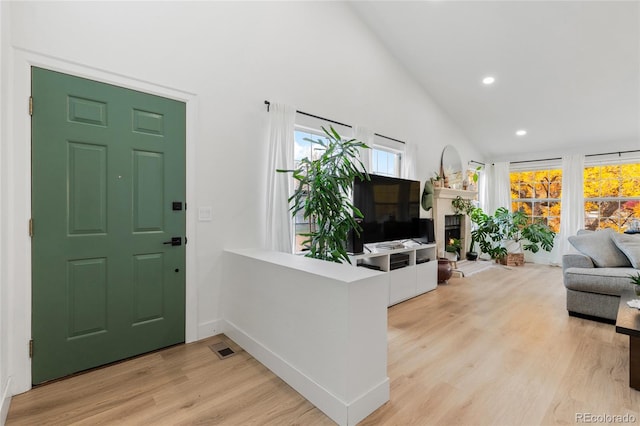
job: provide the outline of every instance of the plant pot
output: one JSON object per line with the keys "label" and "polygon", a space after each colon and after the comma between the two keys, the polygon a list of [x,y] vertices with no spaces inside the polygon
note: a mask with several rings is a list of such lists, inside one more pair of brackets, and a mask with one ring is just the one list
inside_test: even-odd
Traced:
{"label": "plant pot", "polygon": [[476,261],[478,257],[478,254],[479,253],[470,251],[466,253],[466,259],[470,261]]}
{"label": "plant pot", "polygon": [[524,253],[508,253],[507,256],[500,258],[495,259],[497,263],[508,266],[520,266],[524,265]]}
{"label": "plant pot", "polygon": [[635,285],[635,294],[640,297],[640,285]]}
{"label": "plant pot", "polygon": [[438,260],[438,283],[446,283],[448,279],[452,277],[452,270],[450,262],[448,259],[440,258]]}
{"label": "plant pot", "polygon": [[445,251],[444,256],[447,260],[452,261],[457,261],[458,259],[458,254],[455,252],[449,252]]}

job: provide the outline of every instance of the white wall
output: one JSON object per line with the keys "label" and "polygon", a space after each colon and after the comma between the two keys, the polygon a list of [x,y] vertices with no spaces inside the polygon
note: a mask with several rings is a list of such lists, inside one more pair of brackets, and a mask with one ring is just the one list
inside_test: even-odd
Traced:
{"label": "white wall", "polygon": [[[199,206],[213,206],[213,222],[193,222],[191,232],[197,236],[190,274],[196,290],[197,339],[215,333],[220,314],[221,262],[223,248],[254,247],[261,244],[264,204],[265,111],[264,100],[291,104],[298,109],[351,124],[362,124],[381,134],[419,144],[418,176],[423,181],[438,168],[440,153],[446,144],[455,145],[465,161],[483,159],[456,127],[384,49],[343,3],[333,2],[14,2],[3,2],[3,18],[11,14],[11,60],[16,62],[9,84],[24,87],[29,75],[24,54],[37,54],[71,70],[81,67],[91,75],[111,75],[195,94],[198,107],[188,123],[191,140],[196,142],[197,158],[189,167],[188,189],[196,205],[188,205],[192,215]],[[2,186],[2,213],[15,214],[14,208],[29,210],[29,156],[23,145],[30,121],[25,117],[9,117],[3,113],[2,129],[9,123],[12,134],[2,133],[3,161],[16,166],[8,172],[17,193],[12,195],[7,185]],[[18,327],[17,336],[10,350],[19,361],[10,367],[20,378],[17,391],[25,390],[28,361],[23,360],[28,330],[20,329],[20,323],[29,324],[29,302],[16,297],[0,304],[0,314],[5,312],[6,303],[20,302],[8,326],[3,320],[0,327]],[[29,278],[29,247],[18,232],[5,243],[9,246],[22,244],[10,266]],[[19,94],[3,100],[2,110],[22,111],[25,103]],[[29,282],[15,282],[5,276],[3,267],[2,291],[12,293],[12,286],[29,286]],[[14,221],[21,227],[24,217],[18,214]]]}
{"label": "white wall", "polygon": [[[0,143],[0,235],[6,235],[7,227],[7,216],[6,212],[7,206],[7,163],[8,133],[8,116],[10,108],[8,93],[9,83],[8,63],[9,41],[9,19],[8,6],[6,2],[0,2]],[[4,424],[8,409],[11,395],[10,388],[8,360],[9,360],[9,324],[8,315],[10,306],[8,294],[9,290],[7,277],[8,253],[7,249],[9,241],[5,238],[0,238],[0,337],[0,385],[0,424]]]}

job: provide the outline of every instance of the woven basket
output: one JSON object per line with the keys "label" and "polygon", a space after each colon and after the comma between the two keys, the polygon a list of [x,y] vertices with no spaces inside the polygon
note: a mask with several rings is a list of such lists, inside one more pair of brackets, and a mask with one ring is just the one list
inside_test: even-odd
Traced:
{"label": "woven basket", "polygon": [[506,256],[495,260],[497,263],[508,266],[522,266],[524,263],[524,253],[510,253]]}

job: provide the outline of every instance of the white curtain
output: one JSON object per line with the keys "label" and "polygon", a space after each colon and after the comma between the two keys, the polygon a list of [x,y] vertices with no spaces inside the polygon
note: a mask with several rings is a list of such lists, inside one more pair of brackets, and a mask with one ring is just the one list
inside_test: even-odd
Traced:
{"label": "white curtain", "polygon": [[370,173],[372,169],[372,150],[374,139],[374,132],[366,127],[357,125],[353,127],[353,138],[357,140],[366,144],[370,149],[360,149],[359,151],[360,159],[363,164],[366,171]]}
{"label": "white curtain", "polygon": [[277,173],[276,169],[292,169],[294,165],[294,144],[295,108],[277,103],[271,103],[269,109],[267,174],[266,179],[267,187],[265,247],[271,250],[289,253],[293,253],[293,225],[288,201],[291,191],[291,175],[286,173]]}
{"label": "white curtain", "polygon": [[571,246],[568,241],[568,237],[576,234],[578,230],[584,228],[584,155],[571,155],[562,157],[562,183],[561,210],[560,231],[557,240],[558,247],[552,260],[554,263],[561,264],[562,256],[570,251]]}
{"label": "white curtain", "polygon": [[511,211],[511,196],[509,170],[509,163],[505,162],[499,162],[501,163],[487,164],[483,173],[480,174],[479,181],[479,198],[480,206],[485,213],[492,215],[498,207],[504,207]]}
{"label": "white curtain", "polygon": [[409,142],[405,142],[405,148],[404,159],[401,172],[401,177],[405,179],[416,179],[417,175],[417,152],[418,150],[417,145]]}

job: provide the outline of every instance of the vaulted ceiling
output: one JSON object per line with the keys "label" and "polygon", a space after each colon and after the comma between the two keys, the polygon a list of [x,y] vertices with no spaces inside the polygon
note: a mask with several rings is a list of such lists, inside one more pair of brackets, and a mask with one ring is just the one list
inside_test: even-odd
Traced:
{"label": "vaulted ceiling", "polygon": [[[640,1],[439,1],[355,1],[350,3],[353,10],[434,100],[449,114],[469,139],[488,159],[517,160],[570,152],[597,153],[640,148]],[[495,78],[494,84],[486,85],[481,82],[487,75]],[[517,130],[526,130],[526,136],[515,135]]]}

